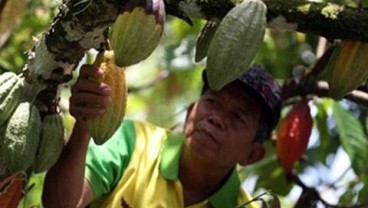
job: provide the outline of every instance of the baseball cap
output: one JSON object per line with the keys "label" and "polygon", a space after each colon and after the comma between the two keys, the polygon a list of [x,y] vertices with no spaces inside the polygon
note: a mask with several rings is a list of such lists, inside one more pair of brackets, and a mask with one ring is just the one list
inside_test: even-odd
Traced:
{"label": "baseball cap", "polygon": [[[269,128],[267,129],[270,131],[274,129],[279,121],[281,108],[281,88],[280,86],[267,70],[259,65],[252,65],[247,71],[230,84],[235,84],[245,91],[245,92],[251,96],[257,101],[259,102],[265,114],[265,118]],[[202,76],[204,83],[203,93],[208,88],[208,84],[206,74],[206,70],[204,70]]]}

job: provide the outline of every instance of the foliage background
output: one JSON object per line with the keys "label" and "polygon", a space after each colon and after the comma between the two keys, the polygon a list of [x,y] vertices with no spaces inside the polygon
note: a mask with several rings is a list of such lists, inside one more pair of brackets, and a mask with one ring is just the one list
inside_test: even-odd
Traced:
{"label": "foliage background", "polygon": [[[296,168],[302,180],[310,187],[314,187],[319,191],[322,198],[329,203],[349,206],[360,203],[366,203],[368,199],[366,154],[368,150],[366,131],[366,107],[358,105],[347,100],[337,101],[327,98],[315,97],[310,103],[314,120],[313,133],[305,157],[297,164]],[[201,20],[195,20],[193,27],[175,17],[167,16],[164,35],[160,45],[148,59],[134,66],[127,68],[127,80],[129,88],[128,107],[126,118],[132,118],[150,121],[155,124],[170,128],[182,123],[185,114],[185,108],[199,96],[201,88],[201,74],[206,62],[195,63],[194,59],[196,39],[201,28],[205,22]],[[276,31],[268,30],[263,45],[254,62],[266,66],[282,85],[288,79],[299,75],[300,66],[309,67],[315,63],[319,55],[317,51],[321,38],[311,34],[304,34],[291,31]],[[22,14],[21,19],[15,26],[6,42],[0,46],[0,72],[11,71],[20,73],[25,63],[26,57],[25,52],[31,49],[35,38],[49,27],[53,17],[57,14],[57,6],[62,2],[55,0],[28,0],[26,11]],[[275,138],[266,142],[267,152],[266,158],[261,162],[251,167],[239,168],[244,180],[244,186],[256,196],[266,191],[270,191],[278,195],[282,203],[282,207],[293,207],[298,199],[302,191],[300,187],[287,180],[283,171],[277,161],[275,150]],[[42,207],[40,202],[44,173],[30,176],[26,194],[19,207]],[[72,80],[65,85],[60,104],[68,134],[72,127],[74,120],[68,113],[68,99],[70,95],[70,88],[78,75],[77,69]],[[93,60],[95,51],[89,51],[82,63],[89,63]],[[285,105],[282,115],[286,114],[290,107]],[[339,4],[347,4],[352,2],[340,1]],[[320,202],[317,206],[324,207]]]}

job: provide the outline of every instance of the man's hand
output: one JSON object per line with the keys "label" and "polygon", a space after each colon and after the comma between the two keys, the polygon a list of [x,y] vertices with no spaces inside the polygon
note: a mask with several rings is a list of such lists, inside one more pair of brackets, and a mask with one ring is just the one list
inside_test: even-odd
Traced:
{"label": "man's hand", "polygon": [[106,110],[107,105],[111,102],[110,91],[110,86],[106,84],[97,81],[103,74],[102,70],[92,65],[83,65],[80,70],[80,74],[76,82],[71,90],[72,94],[70,98],[70,114],[78,121],[82,121],[85,119],[92,118],[104,114]]}

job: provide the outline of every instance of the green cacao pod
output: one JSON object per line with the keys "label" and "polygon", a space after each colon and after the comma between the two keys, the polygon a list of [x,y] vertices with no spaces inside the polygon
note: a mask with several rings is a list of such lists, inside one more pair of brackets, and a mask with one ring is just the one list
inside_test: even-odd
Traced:
{"label": "green cacao pod", "polygon": [[209,46],[207,54],[207,74],[209,87],[214,90],[219,90],[224,86],[237,78],[248,69],[256,54],[262,44],[266,28],[266,16],[267,6],[260,0],[244,0],[243,2],[237,5],[229,11],[220,23]]}
{"label": "green cacao pod", "polygon": [[64,146],[65,132],[62,115],[57,113],[55,114],[49,114],[45,116],[42,122],[42,126],[38,148],[35,160],[33,164],[33,171],[36,173],[40,173],[48,170],[55,164],[59,157],[62,151]]}
{"label": "green cacao pod", "polygon": [[94,65],[102,69],[104,72],[102,79],[98,80],[99,82],[103,82],[111,87],[111,101],[107,107],[105,114],[95,118],[89,119],[86,121],[87,127],[92,137],[96,144],[100,145],[106,142],[115,132],[119,126],[123,119],[125,114],[126,109],[127,95],[127,90],[125,76],[125,68],[119,67],[115,64],[114,52],[110,50],[101,52],[97,55]]}
{"label": "green cacao pod", "polygon": [[21,78],[17,76],[11,75],[3,82],[2,81],[0,88],[0,126],[4,125],[4,124],[8,119],[20,102],[22,98],[24,91],[24,78]]}
{"label": "green cacao pod", "polygon": [[32,164],[35,158],[39,140],[41,127],[41,120],[40,116],[39,111],[36,106],[35,106],[29,102],[21,102],[18,106],[5,125],[2,127],[0,137],[0,155],[6,167],[12,172],[23,171],[28,169]]}
{"label": "green cacao pod", "polygon": [[207,21],[203,28],[202,29],[198,37],[196,42],[195,61],[198,62],[199,62],[204,59],[207,55],[208,48],[215,33],[218,27],[219,23],[214,21]]}
{"label": "green cacao pod", "polygon": [[16,77],[17,75],[13,72],[5,72],[1,74],[0,77],[0,82],[1,86],[5,83],[12,78]]}
{"label": "green cacao pod", "polygon": [[329,85],[329,92],[331,97],[335,99],[340,99],[347,94],[361,85],[367,80],[368,76],[368,72],[367,68],[368,64],[368,59],[367,55],[368,51],[368,43],[355,41],[346,41],[344,40],[335,48],[326,68],[327,72],[327,81]]}
{"label": "green cacao pod", "polygon": [[313,122],[312,117],[311,119],[310,109],[307,102],[303,100],[303,101],[295,105],[281,121],[278,128],[276,146],[276,151],[281,165],[286,172],[290,172],[295,162],[300,159],[301,156],[305,151],[307,147],[311,133]]}
{"label": "green cacao pod", "polygon": [[114,50],[116,59],[116,64],[121,67],[129,66],[137,63],[147,58],[154,50],[157,46],[161,38],[163,30],[163,26],[165,15],[164,0],[136,0],[129,2],[127,8],[120,14],[118,16],[115,22],[112,26],[110,37],[112,49]]}

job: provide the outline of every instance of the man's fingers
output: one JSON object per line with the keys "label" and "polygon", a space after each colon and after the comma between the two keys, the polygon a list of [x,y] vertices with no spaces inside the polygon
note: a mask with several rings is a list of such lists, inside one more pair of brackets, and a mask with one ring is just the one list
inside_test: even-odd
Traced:
{"label": "man's fingers", "polygon": [[91,107],[97,106],[100,107],[105,107],[111,102],[111,98],[108,96],[102,96],[94,94],[88,93],[80,93],[77,95],[72,95],[70,99],[70,102],[72,106]]}
{"label": "man's fingers", "polygon": [[101,77],[103,73],[101,69],[92,65],[82,65],[79,76],[76,82],[72,88],[72,94],[70,98],[70,112],[76,119],[91,118],[101,115],[106,112],[107,105],[111,102],[110,91],[110,86],[106,84],[95,81],[97,79]]}
{"label": "man's fingers", "polygon": [[76,118],[76,119],[81,118],[92,118],[101,115],[106,112],[107,105],[111,102],[111,100],[110,96],[103,96],[89,93],[85,93],[81,92],[82,93],[77,93],[72,95],[70,98],[70,114]]}
{"label": "man's fingers", "polygon": [[90,108],[75,106],[71,106],[70,109],[70,114],[78,120],[83,119],[83,120],[85,119],[94,118],[98,116],[103,115],[106,111],[106,109],[104,108]]}
{"label": "man's fingers", "polygon": [[72,92],[74,93],[87,92],[94,94],[101,95],[106,96],[104,95],[109,95],[110,91],[110,86],[104,83],[100,83],[93,81],[85,79],[81,79],[83,80],[79,80],[72,88]]}
{"label": "man's fingers", "polygon": [[100,78],[103,74],[103,70],[93,65],[87,64],[83,65],[82,65],[79,73],[79,77],[83,79],[88,78],[96,79]]}

